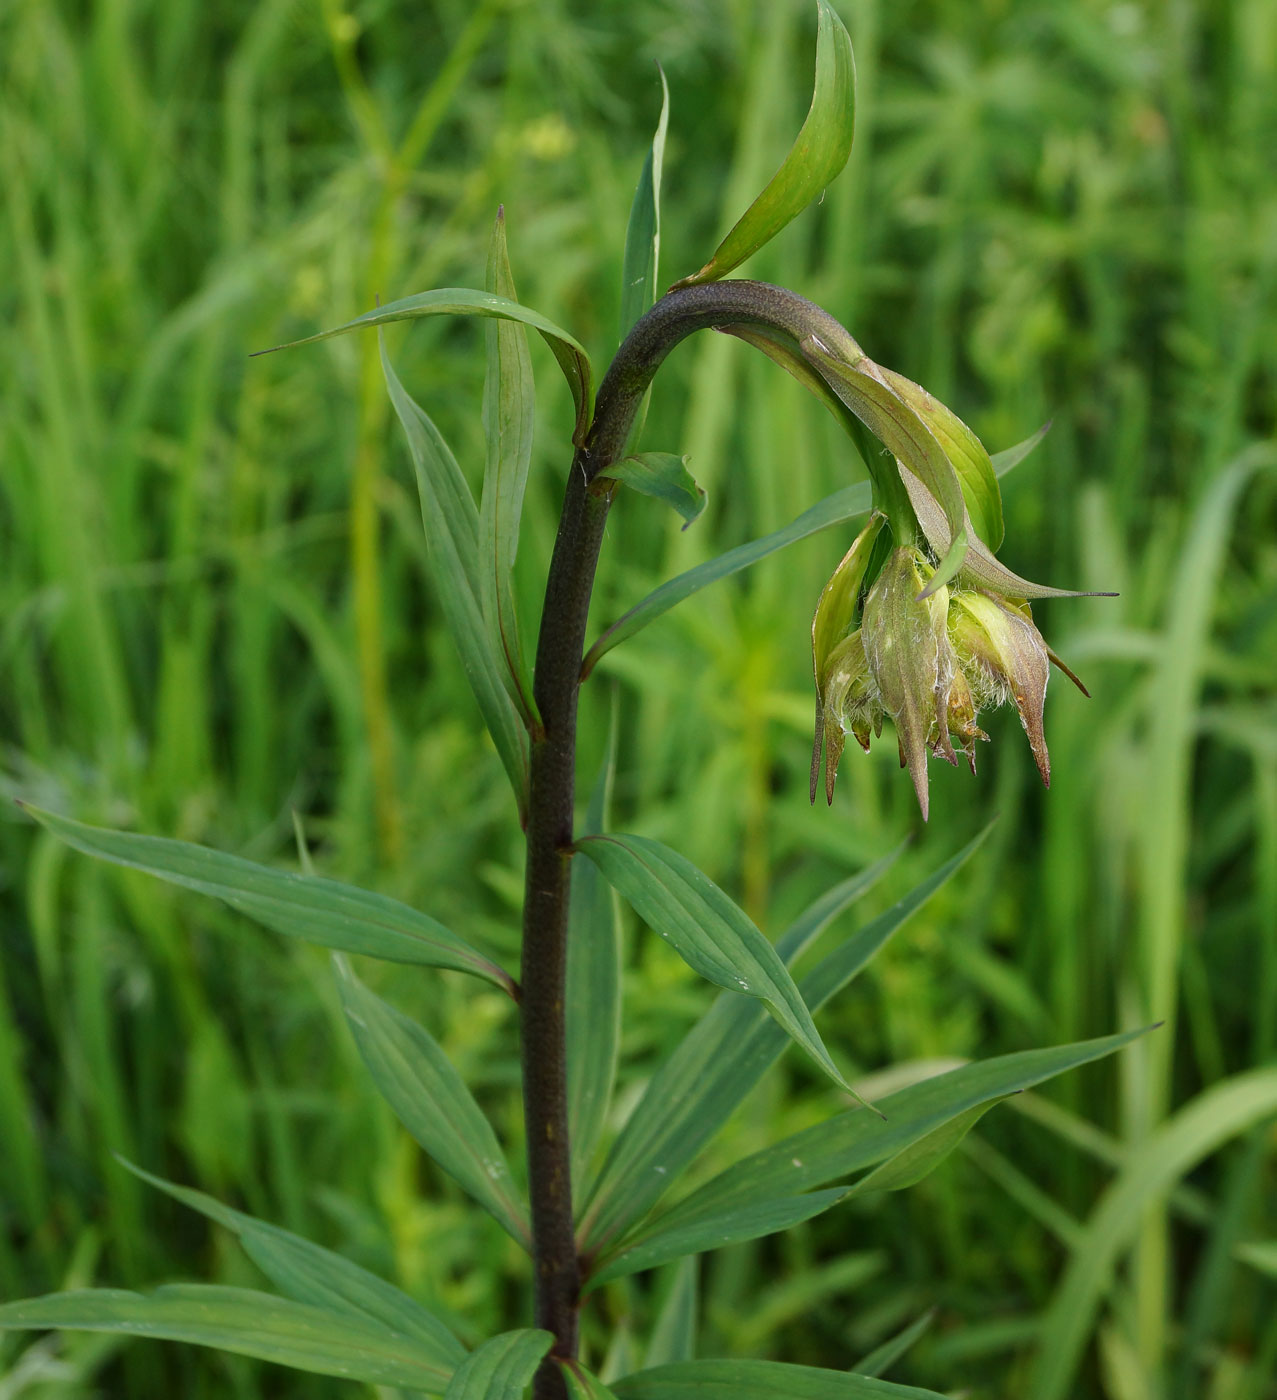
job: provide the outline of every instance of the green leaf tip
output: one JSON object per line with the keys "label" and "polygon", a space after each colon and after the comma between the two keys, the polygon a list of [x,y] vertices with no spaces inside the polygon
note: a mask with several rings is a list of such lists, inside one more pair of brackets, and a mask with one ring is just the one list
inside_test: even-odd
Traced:
{"label": "green leaf tip", "polygon": [[711,259],[699,271],[675,284],[676,288],[714,281],[727,275],[780,232],[827,187],[846,165],[853,144],[855,119],[855,67],[850,35],[828,0],[817,0],[818,26],[814,90],[810,109],[794,144],[770,182],[719,245]]}
{"label": "green leaf tip", "polygon": [[451,287],[435,289],[395,300],[331,329],[255,352],[256,356],[318,342],[354,331],[399,321],[437,315],[455,315],[489,317],[522,323],[538,331],[558,362],[572,393],[576,414],[573,442],[578,446],[584,443],[592,411],[592,369],[586,350],[573,336],[536,311],[495,293],[468,288]]}

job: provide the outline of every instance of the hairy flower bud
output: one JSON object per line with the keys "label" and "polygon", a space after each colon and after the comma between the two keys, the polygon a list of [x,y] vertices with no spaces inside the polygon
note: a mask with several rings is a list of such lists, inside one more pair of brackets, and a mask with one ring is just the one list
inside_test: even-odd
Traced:
{"label": "hairy flower bud", "polygon": [[1050,767],[1043,725],[1043,712],[1050,665],[1049,650],[1032,620],[1028,604],[1011,602],[977,590],[954,594],[949,630],[959,661],[977,703],[998,704],[1009,700],[1015,703],[1044,783],[1049,787]]}
{"label": "hairy flower bud", "polygon": [[896,724],[902,757],[909,770],[925,821],[929,808],[926,759],[929,746],[953,758],[948,738],[949,695],[956,664],[947,629],[949,591],[945,586],[924,598],[933,571],[918,548],[907,547],[894,550],[870,591],[865,602],[863,628],[868,665],[879,692],[881,706]]}

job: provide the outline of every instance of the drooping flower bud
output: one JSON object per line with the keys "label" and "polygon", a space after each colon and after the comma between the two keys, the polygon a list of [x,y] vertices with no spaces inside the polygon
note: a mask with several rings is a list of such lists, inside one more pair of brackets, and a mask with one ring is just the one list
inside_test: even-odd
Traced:
{"label": "drooping flower bud", "polygon": [[[850,547],[823,590],[812,623],[813,670],[817,696],[816,727],[811,770],[810,797],[814,803],[818,784],[822,742],[825,748],[825,790],[831,804],[837,770],[849,728],[867,750],[870,723],[874,722],[870,680],[859,633],[851,630],[859,609],[859,594],[871,553],[883,521],[876,514]],[[876,724],[881,725],[880,710]]]}
{"label": "drooping flower bud", "polygon": [[1043,711],[1050,666],[1049,650],[1033,622],[1027,602],[1019,603],[978,591],[965,591],[954,594],[949,626],[953,645],[977,706],[1014,701],[1044,784],[1050,785],[1050,765],[1043,725]]}
{"label": "drooping flower bud", "polygon": [[933,571],[918,549],[905,547],[894,550],[870,591],[864,606],[863,631],[866,657],[883,708],[896,725],[903,761],[909,770],[925,821],[929,808],[926,760],[929,746],[956,762],[948,738],[949,697],[956,663],[947,628],[949,592],[945,586],[924,598]]}

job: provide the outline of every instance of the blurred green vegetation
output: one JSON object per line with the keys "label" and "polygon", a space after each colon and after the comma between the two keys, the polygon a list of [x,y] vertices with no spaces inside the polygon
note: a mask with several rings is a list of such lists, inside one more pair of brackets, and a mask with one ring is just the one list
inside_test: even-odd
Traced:
{"label": "blurred green vegetation", "polygon": [[[1166,1020],[1138,1049],[1001,1110],[930,1180],[704,1263],[701,1349],[845,1366],[932,1307],[936,1319],[892,1377],[990,1399],[1020,1395],[1070,1300],[1051,1306],[1109,1183],[1131,1187],[1117,1269],[1096,1275],[1074,1398],[1258,1400],[1277,1394],[1277,1295],[1271,1242],[1277,1235],[1277,1144],[1271,1122],[1236,1135],[1210,1089],[1277,1054],[1277,165],[1277,8],[1268,0],[843,0],[859,63],[860,115],[852,164],[824,199],[742,270],[799,289],[842,319],[874,358],[929,386],[998,451],[1054,419],[1047,441],[1005,484],[1008,564],[1025,575],[1122,596],[1039,605],[1038,624],[1093,692],[1053,687],[1046,713],[1055,782],[1044,794],[1013,713],[994,717],[977,778],[937,767],[925,832],[889,743],[847,758],[833,810],[808,808],[811,607],[848,537],[817,536],[691,602],[609,656],[583,695],[585,783],[620,696],[619,822],[679,846],[774,932],[820,890],[917,833],[863,918],[899,895],[998,811],[991,843],[821,1019],[835,1052],[868,1078]],[[78,816],[295,864],[295,812],[318,870],[404,897],[513,960],[522,858],[505,782],[425,583],[417,505],[369,336],[250,362],[247,353],[432,285],[479,285],[492,216],[503,201],[521,298],[573,330],[603,364],[614,347],[624,222],[660,101],[654,59],[671,81],[661,264],[665,283],[696,268],[785,152],[806,108],[814,24],[808,0],[358,3],[324,0],[9,0],[0,10],[0,789]],[[344,1250],[436,1305],[470,1341],[525,1317],[524,1260],[419,1154],[372,1095],[340,1018],[327,962],[212,905],[70,853],[9,810],[0,832],[0,1294],[178,1278],[252,1281],[232,1242],[114,1165],[112,1151]],[[783,523],[863,470],[817,404],[745,346],[707,334],[678,352],[657,383],[645,443],[687,454],[711,506],[687,534],[651,500],[625,498],[612,515],[594,615],[603,626],[669,573]],[[3,1396],[339,1396],[348,1386],[185,1348],[56,1335],[0,1349]],[[371,979],[440,1036],[517,1152],[515,1033],[507,1002],[459,977],[369,966]],[[481,338],[471,325],[425,323],[389,337],[398,370],[471,471],[481,467]],[[621,1111],[709,994],[679,960],[631,928]],[[516,582],[530,639],[571,446],[568,394],[539,344],[539,432]],[[718,1163],[831,1111],[834,1095],[790,1055],[712,1154]],[[1188,1103],[1178,1190],[1146,1200],[1122,1164]],[[593,1347],[642,1335],[670,1279],[607,1289],[587,1330]]]}

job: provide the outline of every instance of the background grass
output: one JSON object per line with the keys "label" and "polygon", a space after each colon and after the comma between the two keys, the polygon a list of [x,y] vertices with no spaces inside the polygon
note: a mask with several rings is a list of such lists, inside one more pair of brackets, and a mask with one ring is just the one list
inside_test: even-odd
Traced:
{"label": "background grass", "polygon": [[[1269,1],[843,0],[861,77],[856,153],[824,200],[744,269],[803,291],[842,319],[875,358],[928,385],[998,450],[1054,418],[1046,444],[1006,482],[1007,562],[1033,578],[1121,591],[1121,599],[1042,604],[1037,621],[1094,695],[1053,687],[1047,715],[1055,782],[1043,794],[1013,714],[995,717],[977,776],[933,770],[933,819],[860,917],[892,900],[998,810],[992,842],[821,1020],[831,1045],[866,1076],[1166,1021],[1138,1050],[999,1111],[934,1178],[704,1265],[700,1348],[844,1366],[932,1307],[933,1326],[892,1376],[980,1397],[1039,1395],[1031,1368],[1075,1324],[1088,1342],[1070,1397],[1256,1399],[1277,1394],[1277,1284],[1255,1245],[1277,1237],[1274,1129],[1223,1122],[1210,1089],[1277,1055],[1277,451],[1277,11]],[[522,858],[505,784],[424,581],[417,504],[368,337],[249,362],[246,351],[336,323],[386,297],[480,280],[491,217],[504,201],[519,293],[606,358],[614,346],[625,216],[660,101],[654,59],[672,86],[661,264],[666,282],[696,267],[777,164],[806,110],[814,26],[807,1],[357,4],[296,0],[10,0],[0,11],[0,551],[0,787],[68,813],[293,864],[295,811],[318,870],[395,893],[513,959]],[[231,1243],[115,1166],[112,1151],[343,1249],[439,1307],[471,1341],[525,1316],[523,1261],[419,1155],[369,1091],[339,1016],[326,958],[125,871],[97,868],[10,812],[0,826],[0,1294],[175,1278],[254,1279]],[[807,807],[810,609],[850,538],[816,537],[686,605],[607,658],[584,698],[586,777],[620,696],[619,822],[679,845],[774,932],[813,896],[918,828],[890,743],[847,758],[833,812]],[[689,453],[711,507],[686,535],[652,501],[628,497],[613,514],[594,615],[604,625],[667,574],[780,523],[862,471],[815,403],[745,346],[703,335],[678,352],[657,386],[646,444]],[[4,1397],[337,1395],[349,1387],[194,1350],[72,1336],[9,1340],[0,1356]],[[370,967],[374,980],[439,1034],[517,1151],[515,1028],[500,998],[450,976]],[[471,326],[426,323],[390,338],[400,373],[472,471],[481,463],[481,341]],[[679,961],[631,929],[621,1111],[708,994]],[[1087,1261],[1100,1196],[1170,1118],[1190,1140],[1170,1198],[1127,1192],[1119,1266],[1092,1279],[1094,1315],[1060,1293],[1069,1259]],[[517,583],[530,639],[569,450],[570,406],[548,356],[534,348],[543,390]],[[831,1094],[790,1056],[714,1149],[720,1161],[830,1112]],[[633,1349],[678,1275],[605,1291],[589,1341]]]}

